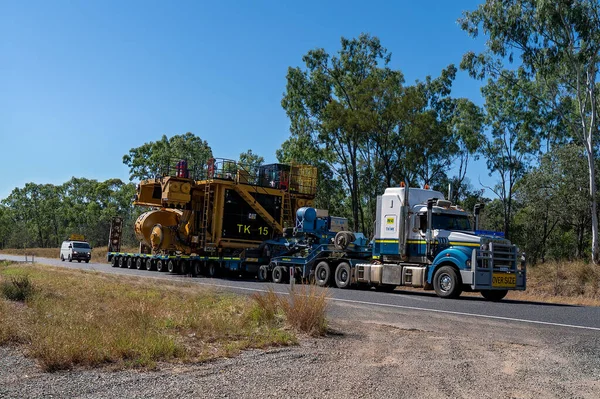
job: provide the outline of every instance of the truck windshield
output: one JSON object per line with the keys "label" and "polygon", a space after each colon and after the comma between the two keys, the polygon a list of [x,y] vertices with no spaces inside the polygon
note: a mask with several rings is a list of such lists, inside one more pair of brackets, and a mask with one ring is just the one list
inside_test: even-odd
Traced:
{"label": "truck windshield", "polygon": [[471,229],[469,220],[466,215],[440,214],[433,214],[432,227],[433,229],[452,230],[457,230],[468,231]]}
{"label": "truck windshield", "polygon": [[76,248],[90,248],[89,244],[87,243],[73,243],[73,247]]}

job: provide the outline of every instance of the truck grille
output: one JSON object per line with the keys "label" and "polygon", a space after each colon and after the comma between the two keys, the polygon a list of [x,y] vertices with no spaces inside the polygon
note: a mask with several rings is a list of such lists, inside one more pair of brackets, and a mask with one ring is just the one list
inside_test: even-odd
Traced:
{"label": "truck grille", "polygon": [[483,244],[483,248],[479,251],[480,253],[478,257],[480,263],[480,267],[498,269],[512,269],[516,268],[517,262],[517,253],[516,248],[514,245],[491,241]]}

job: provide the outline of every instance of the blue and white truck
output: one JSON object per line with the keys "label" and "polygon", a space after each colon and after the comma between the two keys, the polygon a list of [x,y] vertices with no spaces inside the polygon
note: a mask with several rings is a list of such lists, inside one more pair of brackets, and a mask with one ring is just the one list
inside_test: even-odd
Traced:
{"label": "blue and white truck", "polygon": [[357,234],[348,232],[338,232],[334,243],[314,246],[298,256],[276,256],[271,259],[268,269],[276,282],[285,282],[284,276],[293,268],[291,275],[299,276],[310,279],[322,286],[329,285],[345,288],[355,285],[368,285],[391,290],[398,286],[420,287],[434,290],[438,296],[445,298],[457,298],[463,291],[480,292],[484,298],[495,301],[504,298],[509,290],[526,290],[526,271],[524,254],[520,254],[517,247],[498,233],[477,231],[480,206],[475,209],[475,229],[471,228],[469,216],[465,211],[446,200],[441,192],[425,189],[399,187],[387,189],[377,200],[375,238],[367,244],[362,236],[356,240]]}

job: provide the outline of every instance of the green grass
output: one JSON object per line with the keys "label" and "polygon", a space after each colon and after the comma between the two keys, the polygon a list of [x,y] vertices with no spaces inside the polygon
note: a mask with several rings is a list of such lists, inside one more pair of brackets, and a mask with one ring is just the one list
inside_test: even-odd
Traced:
{"label": "green grass", "polygon": [[25,353],[39,360],[45,371],[68,369],[78,366],[90,367],[109,364],[119,367],[154,367],[158,361],[202,361],[218,357],[234,355],[244,349],[297,344],[297,340],[293,332],[286,328],[286,320],[266,317],[258,305],[244,297],[227,294],[221,294],[192,285],[173,285],[132,278],[41,266],[4,265],[0,269],[0,285],[26,276],[35,289],[25,302],[14,302],[4,298],[0,299],[0,344],[16,343],[25,346]]}

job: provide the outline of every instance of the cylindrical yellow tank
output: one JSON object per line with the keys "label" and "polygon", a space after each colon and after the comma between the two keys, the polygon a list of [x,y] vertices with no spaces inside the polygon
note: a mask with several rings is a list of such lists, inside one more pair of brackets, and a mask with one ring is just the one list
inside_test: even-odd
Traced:
{"label": "cylindrical yellow tank", "polygon": [[183,213],[181,210],[171,209],[161,209],[159,210],[154,210],[141,214],[135,222],[135,233],[138,240],[150,247],[155,251],[164,250],[180,250],[181,245],[177,245],[176,232],[180,219]]}

